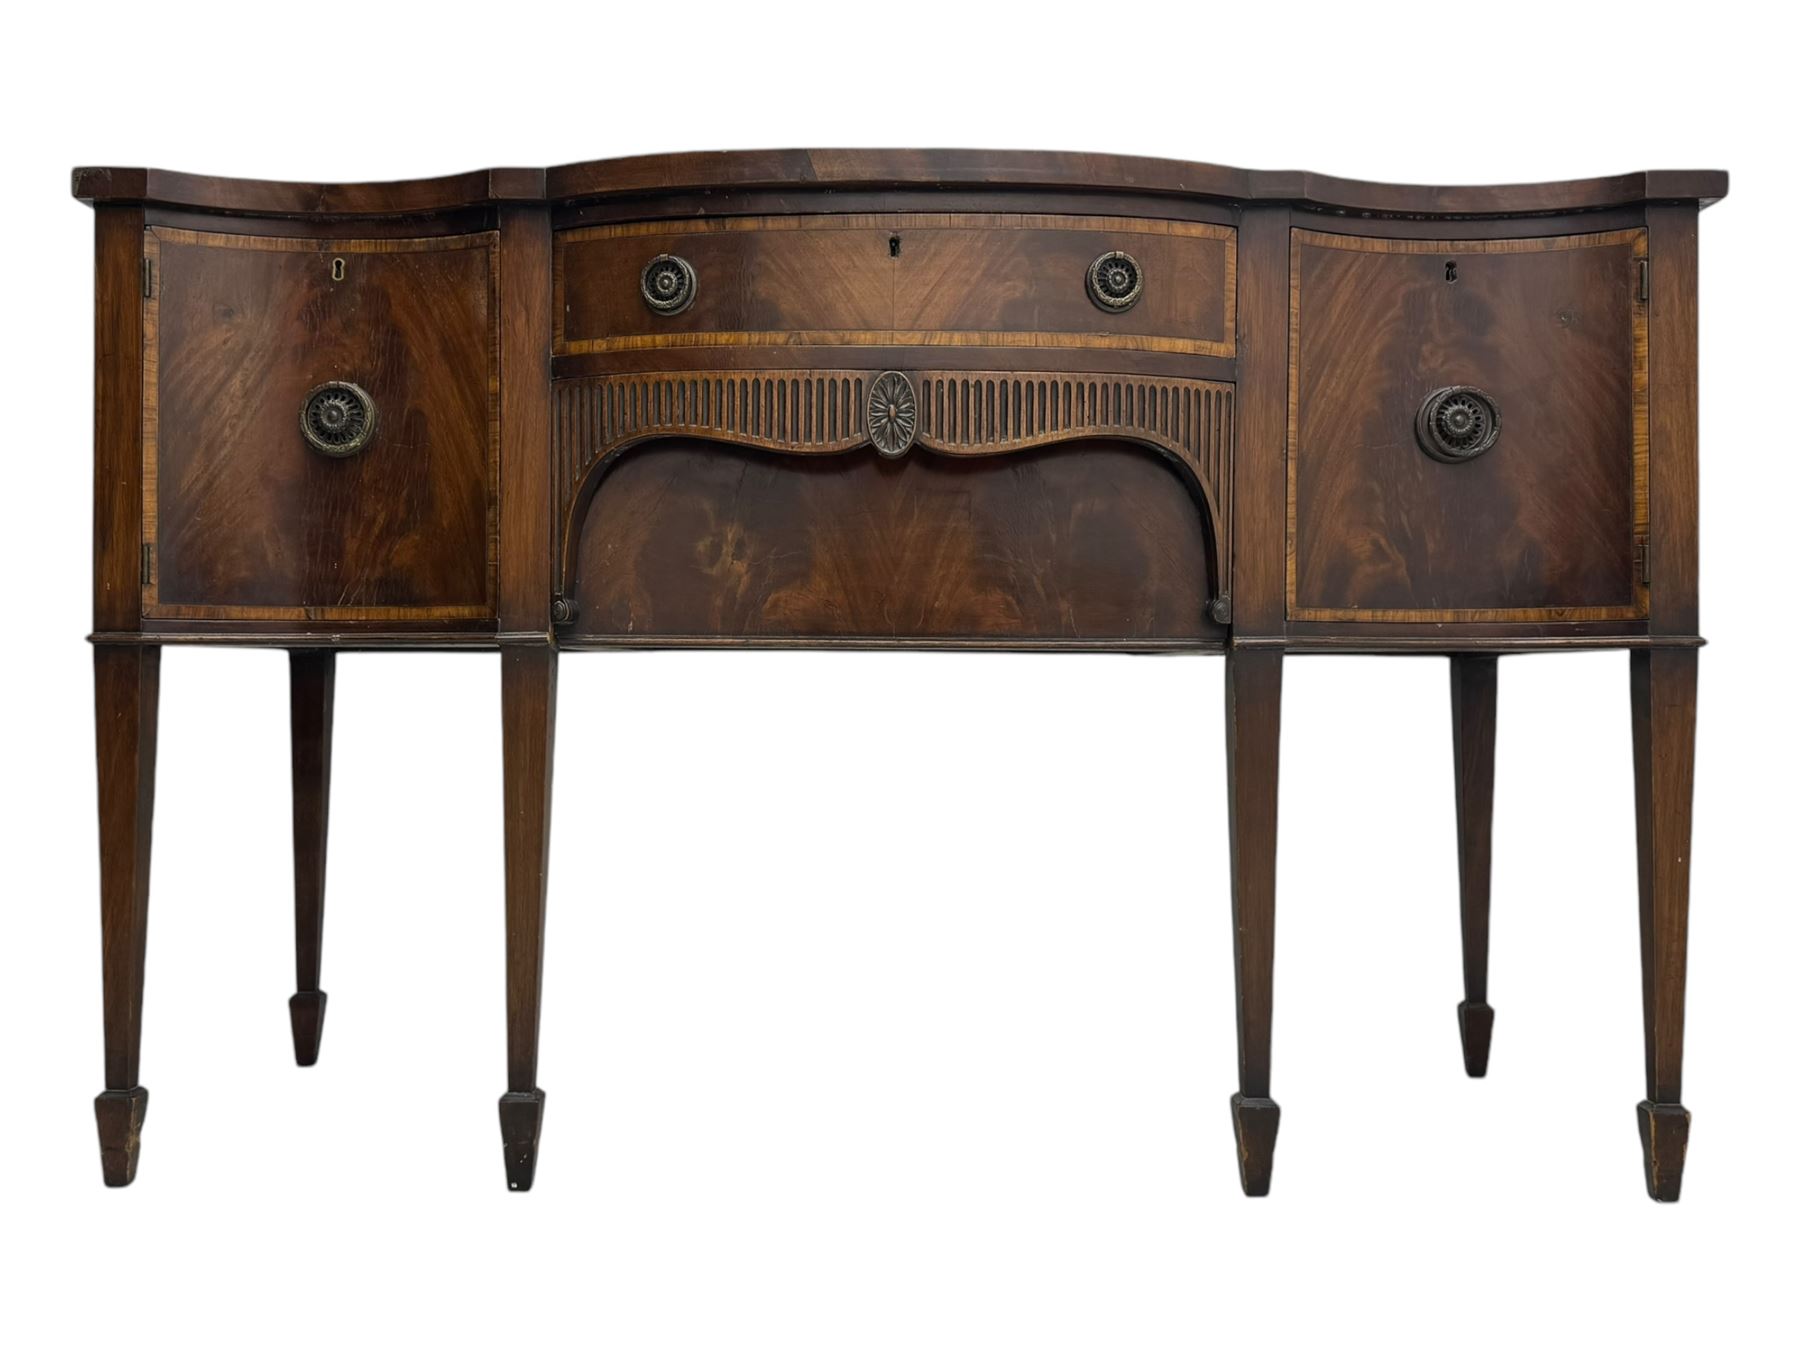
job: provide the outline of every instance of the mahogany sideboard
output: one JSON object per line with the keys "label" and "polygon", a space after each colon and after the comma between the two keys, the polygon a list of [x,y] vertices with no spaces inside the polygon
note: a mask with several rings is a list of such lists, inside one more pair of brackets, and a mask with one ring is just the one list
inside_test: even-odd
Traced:
{"label": "mahogany sideboard", "polygon": [[1141,158],[957,151],[788,151],[654,156],[375,185],[273,183],[124,168],[78,168],[72,186],[96,218],[94,635],[103,936],[105,1089],[95,1102],[105,1182],[133,1180],[148,1097],[138,1071],[161,647],[247,643],[290,650],[297,988],[289,1004],[297,1062],[315,1062],[325,1013],[321,951],[335,657],[340,650],[498,648],[504,740],[507,1086],[499,1110],[508,1185],[531,1187],[544,1108],[538,1054],[556,674],[561,651],[611,647],[850,647],[1213,652],[1224,655],[1239,1078],[1230,1104],[1243,1191],[1267,1193],[1279,1116],[1269,1079],[1281,670],[1288,653],[1438,654],[1448,657],[1465,997],[1457,1010],[1466,1072],[1485,1075],[1493,1020],[1487,969],[1497,658],[1600,647],[1628,651],[1635,757],[1646,1090],[1636,1116],[1649,1194],[1678,1198],[1689,1127],[1681,1083],[1697,649],[1697,212],[1727,192],[1723,172],[1677,171],[1505,187],[1411,187]]}

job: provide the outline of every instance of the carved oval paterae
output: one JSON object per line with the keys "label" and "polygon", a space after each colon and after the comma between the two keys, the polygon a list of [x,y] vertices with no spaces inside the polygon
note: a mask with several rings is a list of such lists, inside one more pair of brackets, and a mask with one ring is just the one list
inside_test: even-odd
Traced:
{"label": "carved oval paterae", "polygon": [[1141,296],[1143,288],[1143,273],[1138,261],[1126,252],[1112,251],[1100,255],[1090,265],[1087,276],[1087,286],[1090,297],[1099,307],[1112,312],[1121,312],[1133,306]]}
{"label": "carved oval paterae", "polygon": [[915,391],[909,379],[901,372],[889,371],[880,375],[871,385],[866,406],[866,422],[870,440],[881,455],[897,459],[906,454],[913,443],[917,427],[917,403]]}
{"label": "carved oval paterae", "polygon": [[677,315],[691,305],[697,292],[697,275],[689,261],[674,255],[664,254],[652,258],[643,269],[640,280],[642,297],[652,311],[665,316]]}
{"label": "carved oval paterae", "polygon": [[367,445],[376,428],[377,414],[373,399],[359,385],[345,381],[330,381],[310,389],[303,402],[300,419],[303,436],[312,448],[330,457],[343,458],[356,454]]}
{"label": "carved oval paterae", "polygon": [[1492,396],[1473,386],[1459,385],[1437,389],[1425,398],[1416,416],[1415,433],[1421,449],[1433,459],[1450,464],[1467,462],[1488,451],[1496,442],[1500,428],[1500,412]]}

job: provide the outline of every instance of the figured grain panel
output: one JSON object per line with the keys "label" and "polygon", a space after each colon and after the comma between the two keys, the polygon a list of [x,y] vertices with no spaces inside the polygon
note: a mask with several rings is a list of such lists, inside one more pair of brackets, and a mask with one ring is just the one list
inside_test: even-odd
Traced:
{"label": "figured grain panel", "polygon": [[[499,386],[496,234],[414,239],[321,240],[230,235],[157,227],[145,234],[155,284],[144,314],[144,513],[155,565],[143,588],[144,614],[153,619],[328,620],[485,619],[495,614]],[[379,426],[368,447],[350,459],[332,460],[308,448],[298,429],[299,411],[309,388],[332,379],[352,380],[368,390],[378,408]]]}
{"label": "figured grain panel", "polygon": [[[1635,561],[1649,534],[1647,309],[1637,296],[1646,232],[1634,229],[1582,235],[1505,240],[1403,240],[1292,231],[1288,434],[1287,607],[1289,619],[1387,622],[1620,620],[1646,618],[1650,598]],[[1441,465],[1418,450],[1411,423],[1433,388],[1473,384],[1495,396],[1501,410],[1501,439],[1491,451],[1467,464]]]}
{"label": "figured grain panel", "polygon": [[1074,437],[1122,437],[1150,444],[1181,463],[1192,474],[1204,500],[1215,535],[1213,575],[1220,595],[1231,592],[1231,512],[1228,497],[1232,475],[1235,388],[1226,383],[1119,376],[1062,376],[1014,372],[927,372],[919,377],[919,443],[948,455],[984,455],[1059,443]]}
{"label": "figured grain panel", "polygon": [[[837,345],[1084,348],[1229,357],[1235,351],[1236,231],[1227,226],[1195,222],[1070,215],[900,213],[742,217],[595,226],[561,231],[555,243],[557,355],[698,347]],[[1127,312],[1104,312],[1086,297],[1086,268],[1097,255],[1116,249],[1129,251],[1144,267],[1144,297]],[[639,296],[639,270],[659,253],[675,253],[693,263],[699,281],[693,305],[674,317],[653,315]]]}
{"label": "figured grain panel", "polygon": [[[909,376],[919,402],[917,445],[954,457],[1005,455],[1073,440],[1126,439],[1148,446],[1177,463],[1210,528],[1207,574],[1218,594],[1230,594],[1230,490],[1234,436],[1235,387],[1218,382],[1133,376],[1064,376],[1012,371],[926,371]],[[557,382],[555,386],[554,431],[566,590],[574,574],[581,519],[594,486],[619,451],[648,440],[678,436],[715,440],[793,455],[835,455],[869,444],[864,411],[871,372],[855,370],[737,372],[731,375],[679,373],[620,374]]]}
{"label": "figured grain panel", "polygon": [[870,451],[829,455],[777,455],[742,446],[670,438],[621,455],[586,511],[571,592],[580,604],[568,641],[687,644],[877,642],[900,641],[958,645],[1165,645],[1219,639],[1225,631],[1207,619],[1209,558],[1204,521],[1171,462],[1135,444],[1102,438],[1028,449],[998,458],[915,453],[891,462]]}

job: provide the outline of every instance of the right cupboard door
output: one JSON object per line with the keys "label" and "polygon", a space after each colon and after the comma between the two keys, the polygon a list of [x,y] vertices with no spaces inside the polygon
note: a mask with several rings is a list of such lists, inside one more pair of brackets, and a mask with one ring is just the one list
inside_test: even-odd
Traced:
{"label": "right cupboard door", "polygon": [[1648,616],[1648,597],[1638,559],[1647,538],[1647,339],[1643,229],[1515,240],[1406,240],[1293,231],[1289,375],[1287,601],[1290,620],[1394,622],[1630,620]]}

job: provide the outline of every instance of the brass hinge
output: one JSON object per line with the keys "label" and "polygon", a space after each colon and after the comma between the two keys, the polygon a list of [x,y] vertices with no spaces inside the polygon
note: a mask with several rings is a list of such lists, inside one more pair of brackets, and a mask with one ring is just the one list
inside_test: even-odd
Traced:
{"label": "brass hinge", "polygon": [[1638,258],[1638,270],[1637,274],[1638,288],[1637,300],[1641,303],[1648,303],[1650,299],[1650,260],[1648,256]]}
{"label": "brass hinge", "polygon": [[154,293],[154,262],[152,258],[146,256],[142,261],[142,272],[143,294],[144,298],[151,298]]}
{"label": "brass hinge", "polygon": [[154,545],[146,541],[141,548],[141,560],[140,579],[141,585],[147,587],[151,584],[153,572]]}
{"label": "brass hinge", "polygon": [[1635,545],[1635,564],[1640,583],[1646,587],[1650,586],[1651,576],[1651,551],[1648,539],[1638,539]]}

